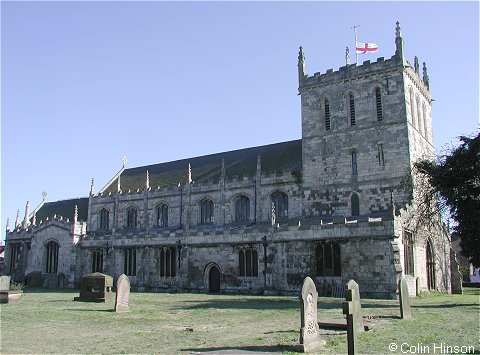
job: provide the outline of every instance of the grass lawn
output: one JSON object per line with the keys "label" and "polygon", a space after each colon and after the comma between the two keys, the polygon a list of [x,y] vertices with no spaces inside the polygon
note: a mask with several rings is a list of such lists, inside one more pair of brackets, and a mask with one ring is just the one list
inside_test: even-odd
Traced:
{"label": "grass lawn", "polygon": [[[166,354],[235,349],[267,352],[294,353],[299,338],[300,318],[298,297],[156,293],[130,293],[130,313],[113,313],[114,301],[98,304],[72,301],[79,292],[71,291],[50,292],[38,289],[26,290],[20,302],[0,305],[1,354],[22,353],[156,353]],[[446,295],[434,293],[427,296],[411,299],[413,320],[400,320],[398,302],[390,300],[362,300],[363,315],[375,323],[373,330],[360,334],[358,338],[360,353],[392,354],[411,353],[450,353],[456,351],[442,351],[439,346],[458,346],[457,351],[480,352],[479,336],[480,332],[480,289],[467,289],[464,295]],[[347,353],[346,331],[322,330],[321,333],[327,344],[321,353]],[[320,298],[318,304],[318,318],[343,318],[340,299]],[[392,342],[398,346],[397,351],[390,351],[389,346]]]}

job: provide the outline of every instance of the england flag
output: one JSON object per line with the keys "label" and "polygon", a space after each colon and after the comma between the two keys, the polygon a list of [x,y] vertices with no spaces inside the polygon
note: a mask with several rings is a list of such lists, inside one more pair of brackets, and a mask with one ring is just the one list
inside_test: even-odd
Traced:
{"label": "england flag", "polygon": [[356,42],[356,53],[359,54],[364,54],[370,52],[375,52],[379,49],[378,48],[377,44],[373,43],[370,43]]}

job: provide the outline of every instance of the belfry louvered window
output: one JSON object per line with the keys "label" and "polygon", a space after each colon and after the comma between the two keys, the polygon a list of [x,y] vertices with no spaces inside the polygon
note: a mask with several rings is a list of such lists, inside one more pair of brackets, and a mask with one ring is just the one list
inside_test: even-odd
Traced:
{"label": "belfry louvered window", "polygon": [[375,91],[375,95],[376,111],[377,120],[379,121],[383,120],[382,100],[380,89],[378,87]]}
{"label": "belfry louvered window", "polygon": [[329,102],[328,100],[325,100],[325,104],[324,108],[325,114],[325,128],[326,130],[330,130],[331,128],[330,108]]}
{"label": "belfry louvered window", "polygon": [[355,106],[355,102],[354,97],[352,93],[350,93],[349,96],[349,107],[350,125],[352,126],[356,125],[356,117]]}

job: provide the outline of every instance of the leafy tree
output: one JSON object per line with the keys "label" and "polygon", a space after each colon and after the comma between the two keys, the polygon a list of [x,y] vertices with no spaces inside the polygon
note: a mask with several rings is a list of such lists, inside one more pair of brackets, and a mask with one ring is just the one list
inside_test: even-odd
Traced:
{"label": "leafy tree", "polygon": [[452,230],[459,236],[463,255],[469,259],[475,266],[480,266],[480,130],[476,136],[469,137],[463,136],[459,137],[461,144],[440,157],[435,161],[423,160],[415,163],[414,168],[419,175],[427,182],[430,188],[422,193],[421,202],[429,212],[440,211],[444,208],[449,210],[450,216],[456,223]]}

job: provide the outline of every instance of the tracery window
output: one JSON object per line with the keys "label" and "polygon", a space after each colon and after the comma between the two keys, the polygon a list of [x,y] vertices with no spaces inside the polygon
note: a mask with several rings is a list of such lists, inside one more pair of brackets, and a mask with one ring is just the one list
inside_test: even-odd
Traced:
{"label": "tracery window", "polygon": [[409,93],[410,97],[410,101],[411,117],[411,124],[415,127],[416,127],[415,122],[415,117],[414,102],[413,91],[411,88]]}
{"label": "tracery window", "polygon": [[100,212],[100,219],[99,228],[103,230],[105,230],[109,229],[109,211],[105,209],[102,209]]}
{"label": "tracery window", "polygon": [[164,227],[168,226],[168,206],[165,204],[161,204],[156,207],[156,225],[160,227]]}
{"label": "tracery window", "polygon": [[417,95],[416,102],[417,118],[418,126],[418,130],[421,135],[422,133],[422,120],[420,115],[421,115],[420,105],[420,101],[418,96]]}
{"label": "tracery window", "polygon": [[160,277],[176,277],[176,247],[164,247],[160,249],[159,261],[160,267]]}
{"label": "tracery window", "polygon": [[137,210],[135,207],[131,206],[127,208],[127,228],[133,228],[137,227]]}
{"label": "tracery window", "polygon": [[134,248],[128,248],[124,250],[124,273],[128,276],[136,276],[136,249]]}
{"label": "tracery window", "polygon": [[10,257],[9,272],[12,273],[15,269],[16,262],[20,254],[19,253],[19,248],[20,248],[19,244],[8,244],[8,248],[10,249]]}
{"label": "tracery window", "polygon": [[93,250],[92,253],[92,273],[99,272],[101,273],[103,270],[103,250]]}
{"label": "tracery window", "polygon": [[46,244],[45,249],[46,256],[45,263],[45,272],[48,273],[57,273],[58,269],[58,261],[59,247],[58,243],[54,241],[51,241]]}
{"label": "tracery window", "polygon": [[404,230],[403,232],[404,260],[404,274],[414,276],[414,263],[413,242],[412,233]]}
{"label": "tracery window", "polygon": [[253,277],[258,277],[258,254],[256,250],[252,248],[247,249],[243,249],[239,251],[239,272],[240,276]]}
{"label": "tracery window", "polygon": [[212,200],[208,199],[205,199],[200,202],[200,223],[203,224],[213,224],[214,222],[214,204]]}
{"label": "tracery window", "polygon": [[243,196],[238,197],[235,202],[235,221],[238,222],[245,222],[249,221],[250,211],[250,200],[247,196],[241,195]]}
{"label": "tracery window", "polygon": [[317,276],[341,276],[341,262],[340,247],[338,243],[318,243],[316,249]]}
{"label": "tracery window", "polygon": [[351,154],[351,159],[352,171],[352,175],[357,175],[358,171],[357,162],[357,155],[356,151],[352,151]]}
{"label": "tracery window", "polygon": [[288,219],[288,196],[285,192],[277,191],[271,195],[271,202],[273,206],[275,219],[277,221],[283,221],[287,219]]}
{"label": "tracery window", "polygon": [[355,193],[354,192],[351,196],[351,215],[354,216],[359,216],[359,196]]}

